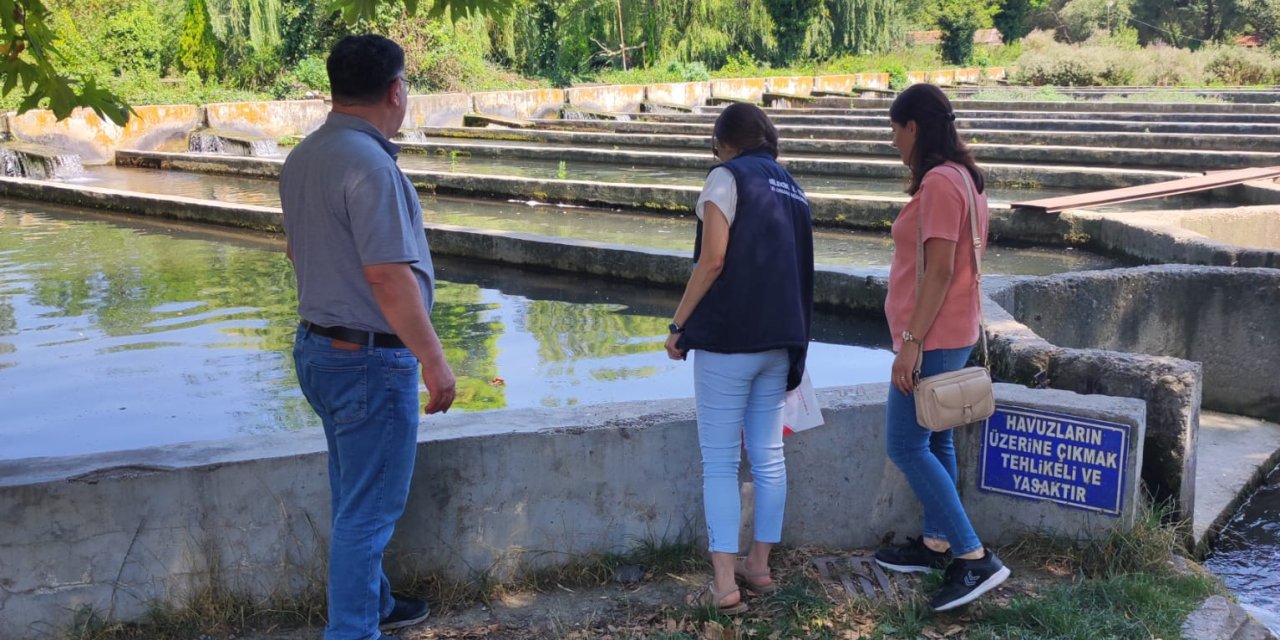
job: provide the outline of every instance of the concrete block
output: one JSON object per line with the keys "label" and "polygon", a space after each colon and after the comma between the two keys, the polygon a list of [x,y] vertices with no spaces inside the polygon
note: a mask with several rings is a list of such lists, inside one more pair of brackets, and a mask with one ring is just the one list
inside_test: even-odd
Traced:
{"label": "concrete block", "polygon": [[277,138],[284,136],[306,135],[323,124],[331,108],[324,100],[295,100],[291,101],[265,101],[209,104],[203,107],[207,115],[209,127],[234,130]]}
{"label": "concrete block", "polygon": [[472,93],[475,111],[519,119],[553,118],[566,102],[565,91],[560,89],[534,89],[536,90]]}
{"label": "concrete block", "polygon": [[463,116],[475,110],[472,98],[468,93],[445,93],[440,94],[412,95],[410,99],[404,128],[415,128],[427,126],[463,126]]}
{"label": "concrete block", "polygon": [[744,100],[759,103],[766,89],[766,78],[737,78],[735,79],[714,79],[709,82],[711,97],[718,98],[725,98],[737,100]]}
{"label": "concrete block", "polygon": [[590,110],[615,113],[639,113],[641,104],[646,100],[646,85],[608,85],[605,86],[573,87],[565,90],[567,102],[571,105]]}
{"label": "concrete block", "polygon": [[692,107],[703,106],[711,95],[710,82],[689,82],[687,83],[659,83],[646,85],[646,100],[655,103],[679,105]]}
{"label": "concrete block", "polygon": [[781,76],[779,77],[771,77],[766,80],[765,87],[765,91],[798,96],[807,96],[811,94],[815,84],[815,79],[811,76]]}

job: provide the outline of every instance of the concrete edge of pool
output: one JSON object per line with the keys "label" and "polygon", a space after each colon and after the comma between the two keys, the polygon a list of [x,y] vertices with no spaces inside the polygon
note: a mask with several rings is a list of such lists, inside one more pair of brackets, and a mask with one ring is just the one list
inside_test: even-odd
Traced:
{"label": "concrete edge of pool", "polygon": [[[180,604],[185,596],[211,585],[258,597],[297,595],[322,574],[329,505],[324,435],[317,430],[81,456],[0,462],[0,519],[12,525],[0,529],[0,548],[6,549],[6,570],[0,595],[0,636],[19,637],[61,630],[83,606],[114,620],[135,618],[154,604]],[[462,581],[483,573],[502,578],[558,563],[573,555],[625,550],[643,541],[697,540],[702,537],[700,463],[691,399],[558,409],[523,409],[425,418],[410,503],[397,531],[389,566],[396,574],[431,573]],[[913,530],[921,515],[904,477],[883,455],[883,405],[887,384],[821,390],[826,425],[788,438],[789,498],[784,543],[839,548],[871,548],[888,532]],[[967,506],[986,540],[999,545],[1031,532],[1083,537],[1133,524],[1139,500],[1137,468],[1141,465],[1146,410],[1143,401],[1001,385],[997,395],[1003,406],[1057,412],[1126,425],[1130,431],[1116,516],[982,490],[972,464],[960,471]],[[984,430],[973,425],[960,431],[956,442],[962,456],[978,458]]]}

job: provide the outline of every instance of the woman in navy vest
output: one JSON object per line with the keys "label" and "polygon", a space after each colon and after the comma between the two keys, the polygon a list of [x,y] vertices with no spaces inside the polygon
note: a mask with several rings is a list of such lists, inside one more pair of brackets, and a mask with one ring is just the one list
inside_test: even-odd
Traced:
{"label": "woman in navy vest", "polygon": [[[703,461],[703,494],[714,580],[691,604],[714,607],[727,614],[746,611],[736,580],[741,579],[746,589],[762,595],[776,590],[769,569],[769,551],[780,540],[786,496],[782,417],[785,392],[800,385],[810,333],[813,293],[813,248],[811,212],[803,191],[777,162],[779,134],[762,109],[742,102],[726,106],[713,127],[712,153],[721,163],[711,169],[695,209],[699,219],[694,251],[694,268],[670,328],[666,349],[671,359],[681,359],[694,350],[694,375],[699,439]],[[754,542],[745,558],[738,558],[740,500],[737,469],[744,441],[754,482]]]}

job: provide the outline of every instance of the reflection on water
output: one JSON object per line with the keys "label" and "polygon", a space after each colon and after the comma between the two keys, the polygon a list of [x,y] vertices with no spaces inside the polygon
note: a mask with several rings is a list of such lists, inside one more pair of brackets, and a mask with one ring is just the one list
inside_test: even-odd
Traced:
{"label": "reflection on water", "polygon": [[[278,238],[119,218],[41,205],[37,209],[0,205],[0,381],[6,418],[0,425],[0,459],[71,454],[317,426],[317,421],[296,387],[291,352],[296,303],[292,272]],[[529,273],[472,262],[441,260],[434,320],[459,379],[458,410],[475,411],[507,407],[556,406],[692,396],[691,365],[667,360],[662,346],[679,291],[656,290],[585,278]],[[810,362],[814,378],[823,387],[886,379],[890,362],[884,325],[878,320],[819,315]]]}
{"label": "reflection on water", "polygon": [[[691,216],[662,216],[620,213],[589,208],[544,206],[422,195],[426,221],[474,228],[521,232],[650,248],[691,251],[696,220]],[[279,206],[276,181],[249,178],[115,167],[91,167],[84,183],[95,186],[139,192],[221,200],[227,202]],[[992,274],[1039,275],[1122,266],[1117,261],[1086,252],[1059,249],[991,246],[983,269]],[[820,263],[840,266],[883,267],[891,261],[892,243],[887,234],[825,230],[815,233],[815,258]]]}
{"label": "reflection on water", "polygon": [[1280,467],[1271,472],[1266,481],[1247,501],[1224,528],[1212,553],[1205,559],[1205,566],[1224,581],[1242,605],[1273,631],[1280,634]]}

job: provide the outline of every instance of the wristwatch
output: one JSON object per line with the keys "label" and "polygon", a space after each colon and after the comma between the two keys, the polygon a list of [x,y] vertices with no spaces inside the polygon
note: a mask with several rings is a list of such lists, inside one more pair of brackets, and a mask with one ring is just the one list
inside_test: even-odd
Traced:
{"label": "wristwatch", "polygon": [[913,342],[917,344],[922,346],[922,341],[914,336],[909,330],[903,330],[901,338],[905,342]]}
{"label": "wristwatch", "polygon": [[684,328],[675,322],[674,321],[669,324],[668,329],[671,334],[677,334],[683,332]]}

